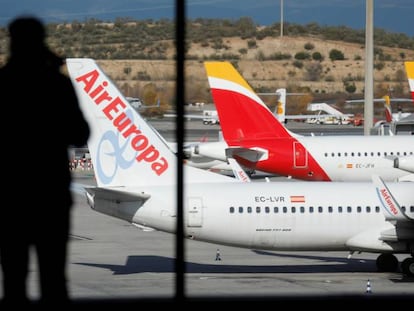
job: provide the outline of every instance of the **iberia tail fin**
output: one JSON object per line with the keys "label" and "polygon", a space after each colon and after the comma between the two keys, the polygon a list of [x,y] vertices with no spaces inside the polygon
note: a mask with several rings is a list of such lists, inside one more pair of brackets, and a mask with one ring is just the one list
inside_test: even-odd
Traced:
{"label": "iberia tail fin", "polygon": [[233,66],[230,62],[204,62],[212,95],[219,117],[223,135],[229,145],[233,145],[242,140],[250,139],[263,138],[289,137],[295,136],[282,125],[276,117]]}
{"label": "iberia tail fin", "polygon": [[[88,143],[96,180],[99,187],[108,186],[114,187],[129,186],[171,185],[176,183],[176,177],[177,158],[157,132],[147,123],[129,103],[113,83],[98,66],[94,60],[85,58],[69,58],[66,62],[69,74],[78,96],[81,108],[91,128],[91,134]],[[185,171],[185,182],[205,182],[236,181],[233,178],[186,166]]]}

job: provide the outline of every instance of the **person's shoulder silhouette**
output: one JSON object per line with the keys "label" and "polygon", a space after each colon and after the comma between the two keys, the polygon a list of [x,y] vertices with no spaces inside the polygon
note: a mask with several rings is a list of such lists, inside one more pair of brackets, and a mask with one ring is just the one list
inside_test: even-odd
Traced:
{"label": "person's shoulder silhouette", "polygon": [[[5,192],[11,192],[17,184],[24,190],[23,194],[10,200],[0,209],[0,257],[3,275],[3,299],[14,304],[28,300],[26,286],[29,258],[29,248],[34,247],[36,253],[40,276],[40,291],[42,301],[48,302],[67,301],[66,268],[67,243],[70,230],[70,213],[72,202],[72,196],[70,191],[71,175],[69,168],[68,147],[85,147],[89,134],[89,126],[80,108],[75,90],[68,76],[63,74],[60,70],[65,61],[49,49],[46,43],[46,29],[39,19],[29,16],[15,18],[9,25],[9,56],[7,62],[0,70],[0,104],[3,114],[9,118],[9,124],[2,123],[3,143],[10,152],[9,164],[13,167],[2,176],[8,181]],[[53,239],[53,254],[50,246]],[[19,225],[14,225],[17,220]]]}

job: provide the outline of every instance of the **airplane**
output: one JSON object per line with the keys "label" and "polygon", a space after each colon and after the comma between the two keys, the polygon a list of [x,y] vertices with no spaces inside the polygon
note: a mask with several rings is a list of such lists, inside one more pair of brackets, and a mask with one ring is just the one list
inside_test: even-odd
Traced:
{"label": "airplane", "polygon": [[[277,96],[278,103],[274,112],[277,118],[281,123],[285,123],[289,120],[294,119],[304,119],[308,122],[315,122],[319,123],[332,119],[334,123],[343,124],[348,124],[353,117],[353,114],[345,114],[324,103],[314,103],[310,104],[308,109],[313,111],[320,110],[324,110],[328,114],[308,115],[285,115],[286,105],[286,95],[303,95],[303,93],[286,93],[286,89],[281,88],[272,93],[258,93],[258,95],[273,95]],[[225,142],[216,142],[212,143],[200,144],[196,143],[186,146],[186,153],[188,157],[189,164],[199,167],[222,173],[226,173],[231,171],[231,167],[226,159],[225,150],[228,146]],[[384,136],[386,132],[392,135],[394,126],[387,126],[407,116],[408,113],[391,113],[390,97],[387,95],[380,99],[375,99],[375,101],[384,102],[386,118],[386,120],[377,121],[371,132],[377,132]],[[245,167],[249,175],[251,175],[258,171]],[[391,99],[394,101],[407,102],[407,99]],[[352,100],[348,102],[359,102],[364,100]],[[188,115],[188,117],[197,117],[197,115]],[[219,159],[214,160],[219,153]],[[198,161],[201,161],[202,165],[198,164]],[[204,151],[199,151],[201,147]],[[214,117],[218,118],[216,113]]]}
{"label": "airplane", "polygon": [[[398,271],[400,265],[403,275],[414,275],[414,201],[413,184],[409,182],[384,182],[379,176],[373,176],[371,182],[322,182],[292,181],[270,182],[248,182],[184,165],[183,194],[183,225],[184,237],[188,239],[251,249],[290,251],[349,251],[351,256],[353,252],[367,252],[379,254],[376,263],[379,271]],[[73,185],[75,189],[83,192],[90,207],[97,212],[126,221],[146,231],[157,230],[174,234],[177,228],[176,177],[177,158],[164,141],[130,105],[93,59],[81,58],[68,58],[65,63],[79,99],[81,108],[91,127],[91,135],[88,141],[97,186]],[[396,254],[408,255],[400,264]]]}
{"label": "airplane", "polygon": [[[398,125],[401,125],[401,127],[406,128],[407,125],[399,124],[400,120],[403,123],[412,118],[413,114],[412,112],[403,112],[401,108],[399,108],[397,113],[393,113],[391,107],[391,102],[414,102],[414,61],[406,61],[404,63],[405,67],[412,99],[404,98],[391,98],[388,94],[379,99],[374,99],[374,102],[384,102],[385,112],[385,120],[379,120],[375,122],[373,130],[382,133],[384,132],[384,127],[390,128],[390,134],[393,135],[397,134],[398,130]],[[354,125],[363,125],[364,117],[359,117],[354,119]],[[365,101],[362,99],[358,99],[354,100],[347,100],[346,103],[362,103]],[[404,130],[401,132],[408,132],[410,131]],[[414,128],[414,125],[411,125],[411,128]],[[412,134],[414,132],[411,130]]]}
{"label": "airplane", "polygon": [[383,96],[385,115],[385,120],[380,120],[376,122],[371,130],[371,133],[376,133],[379,135],[398,135],[402,133],[405,129],[401,129],[402,123],[406,121],[413,113],[403,113],[401,110],[396,113],[392,112],[391,104],[391,100],[389,95]]}
{"label": "airplane", "polygon": [[153,105],[147,105],[142,102],[140,98],[132,97],[125,97],[131,105],[133,107],[137,109],[145,109],[149,108],[160,107],[160,99],[157,99],[156,103]]}
{"label": "airplane", "polygon": [[340,111],[325,103],[312,103],[308,104],[308,110],[313,111],[318,111],[318,114],[304,114],[286,115],[286,101],[287,95],[305,95],[305,93],[287,93],[285,88],[281,88],[272,93],[257,93],[257,95],[274,95],[277,97],[277,101],[274,113],[278,120],[282,123],[286,123],[290,120],[304,120],[309,123],[326,124],[348,124],[350,119],[355,116],[352,114],[347,114]]}
{"label": "airplane", "polygon": [[[392,112],[391,102],[410,102],[412,99],[404,98],[392,98],[388,95],[385,95],[381,98],[373,99],[373,102],[380,102],[384,103],[385,115],[385,120],[376,120],[374,126],[374,127],[386,122],[387,123],[397,122],[402,119],[412,114],[408,112],[403,112],[399,110],[397,113]],[[352,121],[355,126],[363,125],[365,119],[361,116],[355,116]],[[355,99],[353,100],[346,100],[345,103],[364,103],[364,99]]]}
{"label": "airplane", "polygon": [[283,126],[247,83],[229,62],[204,62],[212,94],[221,122],[221,127],[225,142],[214,142],[201,144],[192,147],[191,154],[196,154],[224,161],[229,157],[236,159],[244,168],[311,181],[368,181],[374,173],[381,176],[385,181],[414,181],[414,138],[409,136],[357,136],[353,135],[335,136],[303,136],[293,133]]}
{"label": "airplane", "polygon": [[[220,121],[216,110],[210,110],[204,109],[201,114],[196,114],[192,113],[192,114],[188,113],[184,115],[184,118],[188,120],[193,120],[191,119],[198,120],[202,120],[203,124],[208,125],[219,125]],[[167,113],[162,116],[166,117],[176,117],[176,113]]]}

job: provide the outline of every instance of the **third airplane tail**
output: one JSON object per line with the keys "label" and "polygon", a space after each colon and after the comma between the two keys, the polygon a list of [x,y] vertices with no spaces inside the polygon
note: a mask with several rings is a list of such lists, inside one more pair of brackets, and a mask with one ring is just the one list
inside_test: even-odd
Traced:
{"label": "third airplane tail", "polygon": [[394,121],[393,118],[392,112],[390,99],[389,95],[385,95],[383,98],[384,100],[384,104],[385,114],[386,122],[390,123],[390,122]]}
{"label": "third airplane tail", "polygon": [[405,66],[408,79],[410,90],[413,99],[414,101],[414,61],[407,61],[406,63],[405,61]]}

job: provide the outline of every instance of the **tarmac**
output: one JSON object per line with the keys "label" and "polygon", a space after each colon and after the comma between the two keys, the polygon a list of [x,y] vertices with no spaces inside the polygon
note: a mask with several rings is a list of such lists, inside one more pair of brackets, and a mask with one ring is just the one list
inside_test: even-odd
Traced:
{"label": "tarmac", "polygon": [[[363,135],[364,128],[360,126],[346,125],[332,125],[310,124],[303,122],[290,121],[285,125],[289,130],[297,134],[308,136],[312,135],[316,136],[325,135]],[[221,130],[220,125],[206,125],[200,120],[192,119],[194,120],[186,120],[184,127],[186,131],[184,139],[188,142],[204,140],[203,141],[219,141],[219,133]],[[168,118],[161,119],[151,119],[147,121],[156,128],[159,133],[168,141],[174,142],[178,140],[175,135],[175,126],[172,119]]]}
{"label": "tarmac", "polygon": [[[214,306],[230,306],[234,307],[236,303],[257,308],[263,303],[273,303],[274,307],[290,308],[305,304],[309,307],[333,307],[339,304],[346,306],[368,307],[375,303],[393,306],[412,306],[414,301],[414,278],[408,278],[399,273],[377,273],[375,262],[377,255],[368,253],[354,254],[351,259],[347,259],[348,252],[284,252],[244,249],[190,240],[185,240],[184,247],[185,272],[183,276],[183,294],[177,291],[177,280],[181,280],[176,273],[176,239],[175,235],[154,231],[146,232],[129,223],[93,211],[86,203],[86,198],[82,195],[74,193],[74,200],[67,272],[69,291],[72,303],[77,310],[82,307],[121,306],[136,307],[177,304],[187,304],[199,307]],[[29,274],[28,287],[31,299],[36,303],[39,296],[37,268],[32,260]],[[91,185],[95,184],[93,172],[88,170],[77,170],[73,172],[74,182]],[[221,260],[215,260],[218,254]],[[0,286],[0,298],[3,291]],[[42,200],[48,199],[45,195]],[[35,205],[41,205],[41,201]]]}
{"label": "tarmac", "polygon": [[[397,305],[414,302],[414,278],[408,278],[399,273],[380,273],[376,271],[376,254],[362,253],[353,255],[352,259],[347,259],[348,252],[284,252],[244,249],[190,240],[185,240],[184,250],[185,266],[183,296],[176,297],[177,276],[175,272],[176,236],[156,231],[143,231],[131,224],[93,211],[86,203],[86,197],[75,192],[69,250],[69,256],[67,273],[70,296],[75,308],[86,306],[105,306],[109,304],[134,306],[184,303],[202,305],[215,302],[221,304],[242,302],[269,303],[277,302],[279,306],[292,306],[302,303],[317,306],[321,305],[326,306],[337,303],[362,304],[367,301],[384,303],[395,301]],[[29,277],[29,291],[32,301],[36,302],[39,296],[37,268],[32,261]],[[74,182],[93,185],[95,181],[92,171],[73,171]]]}

